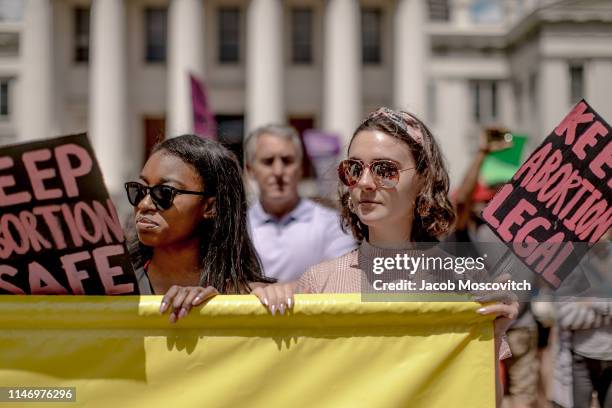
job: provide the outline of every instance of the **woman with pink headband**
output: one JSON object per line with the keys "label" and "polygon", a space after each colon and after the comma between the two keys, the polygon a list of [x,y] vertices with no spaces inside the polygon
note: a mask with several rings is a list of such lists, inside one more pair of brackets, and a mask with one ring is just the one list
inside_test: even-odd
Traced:
{"label": "woman with pink headband", "polygon": [[[354,236],[361,244],[357,249],[333,260],[312,267],[296,282],[257,288],[253,292],[272,313],[283,313],[293,306],[293,293],[359,293],[364,290],[363,283],[371,272],[376,258],[392,258],[398,255],[415,256],[414,242],[437,242],[436,238],[449,232],[455,220],[455,214],[448,197],[449,179],[440,150],[431,132],[419,119],[409,113],[381,108],[369,115],[353,134],[348,150],[348,158],[339,164],[338,173],[341,184],[340,204],[343,225],[351,230]],[[484,315],[495,315],[495,341],[498,357],[504,358],[508,349],[503,337],[507,329],[518,312],[518,303],[513,299],[504,303],[500,302],[481,307],[477,312]]]}

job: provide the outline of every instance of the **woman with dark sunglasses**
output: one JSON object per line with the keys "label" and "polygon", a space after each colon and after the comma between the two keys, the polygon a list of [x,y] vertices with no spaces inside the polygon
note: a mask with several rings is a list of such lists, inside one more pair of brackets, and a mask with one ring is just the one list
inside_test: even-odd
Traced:
{"label": "woman with dark sunglasses", "polygon": [[[257,288],[253,291],[273,315],[277,310],[282,313],[293,306],[293,293],[359,293],[364,291],[363,282],[369,282],[375,258],[394,258],[398,255],[419,256],[423,251],[415,251],[414,242],[432,242],[449,231],[455,221],[455,214],[448,197],[449,179],[440,149],[428,128],[412,114],[382,108],[370,114],[355,131],[348,148],[348,158],[339,164],[338,173],[341,184],[341,215],[344,226],[350,228],[355,238],[361,243],[359,248],[345,255],[310,268],[297,282]],[[484,315],[495,315],[495,337],[498,356],[506,357],[509,350],[502,339],[507,329],[518,312],[518,304],[513,298],[480,307],[477,312]],[[500,300],[490,293],[488,300]]]}
{"label": "woman with dark sunglasses", "polygon": [[188,314],[190,309],[218,293],[248,293],[257,282],[273,282],[262,275],[259,261],[247,230],[246,215],[246,201],[239,164],[233,153],[217,142],[191,135],[183,135],[163,142],[157,145],[140,173],[140,182],[127,182],[125,186],[129,202],[134,206],[136,236],[130,243],[130,249],[133,256],[141,294],[165,294],[160,307],[161,312],[171,311],[169,318],[172,323]]}

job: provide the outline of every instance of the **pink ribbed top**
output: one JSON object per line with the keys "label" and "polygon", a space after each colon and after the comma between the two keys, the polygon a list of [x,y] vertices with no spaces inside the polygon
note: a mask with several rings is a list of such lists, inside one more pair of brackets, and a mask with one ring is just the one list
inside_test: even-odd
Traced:
{"label": "pink ribbed top", "polygon": [[[451,256],[436,247],[424,250],[415,248],[414,244],[408,243],[404,246],[399,248],[381,248],[373,246],[364,240],[358,248],[342,256],[316,265],[308,269],[300,278],[296,289],[296,293],[373,293],[372,287],[370,283],[375,279],[383,278],[386,283],[402,279],[436,281],[467,279],[476,279],[482,281],[488,278],[486,274],[475,276],[467,274],[458,275],[452,271],[437,270],[431,271],[418,270],[414,275],[408,276],[405,270],[386,270],[380,275],[373,275],[374,259],[378,257],[388,258],[406,254],[410,256]],[[503,336],[499,352],[500,360],[512,356],[508,343]]]}
{"label": "pink ribbed top", "polygon": [[406,279],[417,281],[424,279],[428,281],[442,281],[463,279],[467,276],[461,276],[449,270],[429,270],[419,269],[412,275],[401,269],[385,269],[383,273],[379,275],[374,274],[374,259],[379,258],[394,258],[398,255],[413,257],[425,256],[432,257],[438,256],[442,258],[452,256],[436,247],[425,249],[421,246],[417,247],[410,242],[401,247],[393,248],[384,248],[376,247],[364,240],[358,248],[342,256],[316,265],[307,270],[299,280],[297,289],[298,293],[373,293],[370,283],[375,279],[382,279],[386,282],[391,282]]}

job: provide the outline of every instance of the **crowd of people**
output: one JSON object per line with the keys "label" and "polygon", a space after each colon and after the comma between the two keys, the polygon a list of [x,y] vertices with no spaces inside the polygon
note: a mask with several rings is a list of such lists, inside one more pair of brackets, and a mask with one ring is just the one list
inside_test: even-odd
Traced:
{"label": "crowd of people", "polygon": [[[288,126],[270,125],[255,129],[245,140],[245,174],[256,181],[259,199],[248,208],[242,170],[236,157],[218,142],[189,135],[172,138],[158,144],[140,172],[140,180],[126,183],[127,198],[134,207],[135,234],[130,247],[141,293],[164,295],[159,312],[168,313],[171,323],[184,318],[190,310],[216,294],[255,294],[273,315],[285,315],[293,306],[295,293],[359,293],[375,258],[413,253],[415,243],[452,239],[462,242],[473,242],[487,233],[475,210],[482,203],[474,199],[480,166],[489,152],[508,147],[508,141],[492,141],[485,137],[453,202],[449,196],[449,178],[441,151],[432,133],[422,121],[410,113],[380,107],[355,128],[345,158],[338,166],[339,193],[337,211],[300,196],[298,190],[304,153],[298,133]],[[569,381],[565,382],[564,395],[571,395],[570,401],[548,398],[565,407],[588,407],[594,389],[602,408],[612,406],[612,398],[609,392],[612,370],[612,337],[609,302],[562,303],[563,309],[554,307],[538,313],[526,302],[520,304],[511,295],[488,296],[476,313],[494,316],[496,358],[505,368],[498,376],[498,404],[501,404],[504,382],[510,407],[542,406],[540,364],[546,358],[548,326],[555,326],[552,337],[570,353]]]}

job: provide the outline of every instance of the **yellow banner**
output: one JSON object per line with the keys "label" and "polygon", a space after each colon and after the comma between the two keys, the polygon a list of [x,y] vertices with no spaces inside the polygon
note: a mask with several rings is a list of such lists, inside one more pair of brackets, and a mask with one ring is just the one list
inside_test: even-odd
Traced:
{"label": "yellow banner", "polygon": [[[475,311],[481,305],[469,302],[360,302],[360,295],[297,295],[293,314],[271,317],[254,296],[218,296],[174,326],[157,312],[162,297],[0,296],[0,387],[75,387],[76,402],[53,403],[52,407],[268,407],[471,407],[494,407],[494,350],[491,318],[479,316]],[[49,403],[18,403],[14,393],[10,402],[0,402],[0,406],[45,406]]]}

